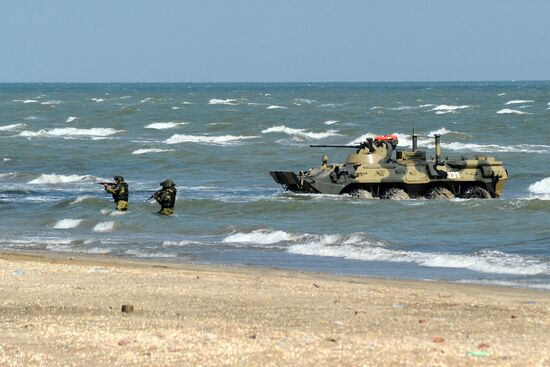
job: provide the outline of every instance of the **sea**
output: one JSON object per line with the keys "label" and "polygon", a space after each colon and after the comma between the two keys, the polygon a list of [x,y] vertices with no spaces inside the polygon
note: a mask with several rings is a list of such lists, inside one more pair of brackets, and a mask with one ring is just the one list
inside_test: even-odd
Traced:
{"label": "sea", "polygon": [[[483,284],[550,290],[550,82],[505,82],[302,83],[206,83],[68,84],[58,83],[0,84],[0,251],[58,253],[65,256],[88,255],[167,262],[263,267],[360,276]],[[443,157],[490,155],[504,162],[510,178],[500,199],[408,200],[370,200],[345,196],[286,193],[269,175],[270,170],[304,170],[320,165],[322,154],[328,154],[330,162],[343,162],[350,150],[334,148],[311,148],[309,144],[354,144],[374,135],[396,134],[403,149],[410,148],[413,129],[419,136],[419,148],[434,156],[433,134],[441,134]],[[158,216],[159,205],[147,199],[166,178],[177,183],[176,215],[169,217]],[[111,198],[97,182],[112,181],[114,175],[122,175],[130,188],[129,211],[116,212]]]}

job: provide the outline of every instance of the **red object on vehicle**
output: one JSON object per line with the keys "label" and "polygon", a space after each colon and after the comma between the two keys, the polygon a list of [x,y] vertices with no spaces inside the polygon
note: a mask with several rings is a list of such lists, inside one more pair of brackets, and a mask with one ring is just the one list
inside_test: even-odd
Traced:
{"label": "red object on vehicle", "polygon": [[381,136],[376,136],[374,139],[374,141],[393,141],[398,139],[399,138],[395,135],[385,135]]}

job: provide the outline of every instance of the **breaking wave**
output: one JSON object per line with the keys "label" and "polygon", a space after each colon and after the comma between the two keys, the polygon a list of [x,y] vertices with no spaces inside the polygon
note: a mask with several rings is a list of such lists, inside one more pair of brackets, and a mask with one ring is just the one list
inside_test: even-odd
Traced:
{"label": "breaking wave", "polygon": [[317,139],[321,139],[326,138],[332,136],[339,136],[338,130],[328,130],[324,132],[314,133],[316,132],[310,132],[305,129],[290,128],[283,125],[280,125],[265,129],[261,132],[264,134],[271,133],[282,133],[293,136],[299,138]]}
{"label": "breaking wave", "polygon": [[62,219],[57,222],[53,227],[55,229],[68,229],[77,227],[84,220],[80,219]]}
{"label": "breaking wave", "polygon": [[111,128],[101,128],[81,129],[69,127],[70,128],[56,128],[48,130],[42,129],[36,132],[27,130],[20,133],[19,135],[25,137],[37,137],[41,136],[46,137],[76,137],[104,137],[113,135],[125,131],[123,130],[118,130]]}
{"label": "breaking wave", "polygon": [[101,222],[95,225],[93,229],[94,232],[108,232],[113,230],[115,224],[116,223],[112,221],[109,221],[105,222]]}
{"label": "breaking wave", "polygon": [[290,253],[311,256],[337,257],[351,260],[400,263],[410,263],[427,267],[460,268],[485,273],[490,273],[524,275],[546,274],[550,273],[549,265],[531,257],[508,254],[493,250],[484,250],[471,254],[429,253],[392,249],[388,243],[371,237],[364,233],[355,233],[347,235],[335,234],[298,234],[277,230],[262,229],[249,232],[239,232],[228,235],[222,242],[228,244],[245,244],[249,246],[280,248]]}
{"label": "breaking wave", "polygon": [[220,105],[218,104],[225,105],[237,105],[237,99],[210,99],[209,102],[209,104],[214,105]]}
{"label": "breaking wave", "polygon": [[75,175],[68,175],[46,174],[42,174],[37,178],[28,182],[28,184],[61,184],[65,183],[86,182],[92,182],[96,180],[94,176],[87,175],[83,176]]}
{"label": "breaking wave", "polygon": [[211,144],[224,145],[233,145],[245,140],[255,139],[259,136],[236,136],[232,135],[216,136],[190,135],[184,135],[176,134],[171,137],[167,139],[164,143],[169,144],[175,144],[188,142],[195,143]]}
{"label": "breaking wave", "polygon": [[174,151],[174,149],[161,149],[153,148],[150,148],[146,149],[139,149],[132,152],[131,154],[138,155],[140,154],[153,153],[167,152]]}
{"label": "breaking wave", "polygon": [[74,121],[77,120],[77,117],[73,116],[69,116],[66,121],[66,123],[69,123]]}
{"label": "breaking wave", "polygon": [[445,104],[436,106],[430,110],[428,111],[433,111],[437,114],[438,114],[456,113],[454,112],[461,109],[469,108],[471,106],[465,105],[458,105],[460,106],[454,105],[443,105]]}
{"label": "breaking wave", "polygon": [[502,109],[498,111],[495,113],[500,114],[516,114],[521,115],[530,114],[530,113],[517,110],[511,109]]}
{"label": "breaking wave", "polygon": [[532,184],[528,187],[528,191],[536,196],[537,198],[545,200],[550,200],[550,177],[546,177],[548,178],[543,179]]}
{"label": "breaking wave", "polygon": [[0,131],[15,131],[25,127],[27,125],[20,123],[16,123],[18,124],[12,124],[8,125],[0,126]]}
{"label": "breaking wave", "polygon": [[528,103],[532,103],[535,101],[531,100],[512,100],[505,103],[505,105],[520,104]]}
{"label": "breaking wave", "polygon": [[169,129],[188,124],[187,122],[176,122],[170,121],[172,122],[160,122],[152,123],[150,124],[145,126],[145,128],[150,129],[159,129],[157,130],[165,129]]}
{"label": "breaking wave", "polygon": [[329,121],[325,121],[324,124],[327,125],[331,125],[335,124],[339,122],[338,120],[327,120]]}
{"label": "breaking wave", "polygon": [[271,105],[266,108],[267,109],[288,109],[287,107],[275,105]]}

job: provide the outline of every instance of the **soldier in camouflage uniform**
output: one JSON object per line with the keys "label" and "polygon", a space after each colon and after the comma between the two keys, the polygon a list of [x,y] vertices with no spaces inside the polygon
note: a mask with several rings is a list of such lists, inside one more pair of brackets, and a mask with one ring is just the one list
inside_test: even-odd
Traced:
{"label": "soldier in camouflage uniform", "polygon": [[126,211],[128,208],[128,198],[129,194],[128,185],[124,180],[123,176],[115,176],[114,179],[115,183],[113,184],[107,183],[103,183],[105,191],[111,194],[115,203],[117,211]]}
{"label": "soldier in camouflage uniform", "polygon": [[159,214],[168,216],[174,214],[174,207],[176,199],[176,194],[177,192],[174,181],[168,179],[160,183],[162,189],[155,193],[154,197],[157,202],[161,205],[161,210],[160,208]]}

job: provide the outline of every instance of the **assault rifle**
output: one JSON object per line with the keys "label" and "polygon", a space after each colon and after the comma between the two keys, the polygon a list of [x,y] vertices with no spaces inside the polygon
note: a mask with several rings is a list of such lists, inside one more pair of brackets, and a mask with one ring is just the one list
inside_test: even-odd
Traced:
{"label": "assault rifle", "polygon": [[96,184],[111,186],[117,185],[115,184],[117,183],[108,182],[97,182]]}
{"label": "assault rifle", "polygon": [[148,201],[152,199],[157,197],[161,192],[163,190],[159,190],[155,192],[147,199],[144,201]]}

